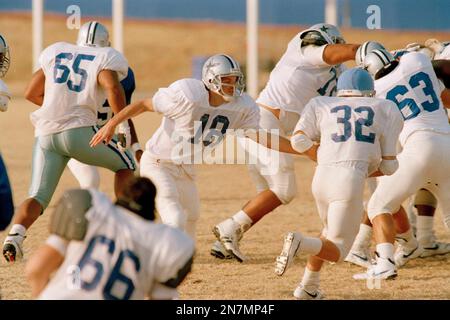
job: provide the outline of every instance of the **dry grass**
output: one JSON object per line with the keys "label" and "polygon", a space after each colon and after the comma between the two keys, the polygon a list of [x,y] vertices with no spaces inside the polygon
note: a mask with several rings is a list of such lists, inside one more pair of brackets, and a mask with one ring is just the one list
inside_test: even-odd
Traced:
{"label": "dry grass", "polygon": [[[197,254],[193,271],[180,288],[183,299],[290,299],[303,270],[306,258],[301,256],[283,278],[276,277],[273,272],[274,259],[281,248],[283,235],[286,231],[298,229],[307,234],[316,235],[320,229],[320,223],[310,190],[310,184],[315,167],[308,161],[300,158],[296,161],[296,173],[299,186],[299,195],[290,205],[280,208],[265,218],[248,232],[242,242],[242,249],[251,259],[246,263],[240,264],[235,261],[218,261],[208,254],[214,237],[210,231],[213,225],[235,212],[256,193],[244,166],[199,166],[198,182],[201,199],[201,216],[199,224],[197,242]],[[126,21],[126,55],[136,72],[139,95],[149,95],[160,86],[164,86],[178,78],[189,76],[192,56],[209,54],[221,51],[235,56],[242,62],[245,58],[245,29],[243,25],[232,25],[207,23]],[[31,73],[31,24],[29,15],[2,15],[0,17],[0,32],[6,36],[12,48],[13,64],[6,80],[13,90],[15,95],[8,112],[0,117],[2,132],[0,148],[8,167],[16,205],[26,198],[31,168],[31,153],[33,141],[33,129],[28,118],[34,107],[23,99],[22,93]],[[449,256],[415,260],[400,270],[398,280],[382,283],[382,290],[368,290],[363,283],[351,279],[352,273],[361,272],[360,268],[346,264],[328,265],[323,270],[322,286],[329,299],[450,299],[450,277]],[[370,39],[382,41],[390,48],[397,48],[414,41],[422,41],[430,37],[450,40],[450,34],[393,32],[387,31],[343,30],[349,42],[360,42]],[[282,53],[288,41],[299,29],[294,27],[266,27],[261,27],[260,61],[277,60]],[[30,291],[23,274],[23,262],[9,267],[3,260],[0,264],[0,280],[1,294],[4,299],[30,299]],[[24,245],[28,255],[45,240],[48,234],[47,226],[54,202],[49,209],[30,229]],[[61,40],[74,41],[77,32],[66,30],[63,19],[50,16],[45,25],[45,45]],[[161,117],[147,114],[137,118],[136,124],[141,141],[146,141],[158,126]],[[75,179],[66,171],[53,199],[57,199],[63,190],[77,186]],[[112,175],[102,169],[102,190],[112,195]],[[436,220],[437,237],[450,242],[450,235],[445,231],[439,214]],[[6,233],[0,233],[2,241]]]}

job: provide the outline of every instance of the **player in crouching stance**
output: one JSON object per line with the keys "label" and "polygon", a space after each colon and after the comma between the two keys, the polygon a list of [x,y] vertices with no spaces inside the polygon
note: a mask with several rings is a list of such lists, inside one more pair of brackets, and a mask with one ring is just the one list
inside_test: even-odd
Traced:
{"label": "player in crouching stance", "polygon": [[282,276],[296,255],[301,252],[310,254],[302,280],[294,292],[294,296],[299,299],[321,299],[322,295],[319,289],[319,273],[324,261],[336,262],[343,261],[351,247],[363,215],[363,195],[365,179],[369,176],[391,174],[397,169],[396,150],[396,143],[403,124],[402,118],[395,104],[390,101],[373,98],[375,93],[373,81],[367,72],[358,67],[344,72],[339,79],[337,85],[337,97],[318,97],[311,100],[307,105],[295,129],[295,133],[291,140],[293,148],[301,153],[315,146],[313,142],[321,142],[317,152],[318,165],[312,183],[312,189],[320,217],[324,226],[321,237],[307,237],[298,232],[290,232],[286,235],[282,251],[276,260],[275,274]]}
{"label": "player in crouching stance", "polygon": [[[87,190],[77,189],[66,191],[57,205],[50,224],[50,235],[46,242],[30,259],[26,267],[26,272],[34,297],[41,299],[96,299],[117,300],[140,299],[169,299],[178,297],[176,288],[190,271],[194,252],[194,242],[181,231],[162,224],[153,223],[154,217],[156,188],[148,178],[132,178],[128,183],[123,193],[114,205],[104,194],[92,189]],[[54,277],[50,280],[50,276],[55,271]]]}

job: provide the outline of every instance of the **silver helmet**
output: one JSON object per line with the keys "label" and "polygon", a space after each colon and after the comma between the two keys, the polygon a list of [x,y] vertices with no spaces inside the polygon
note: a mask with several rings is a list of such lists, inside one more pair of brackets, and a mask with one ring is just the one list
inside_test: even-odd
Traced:
{"label": "silver helmet", "polygon": [[367,54],[368,54],[375,50],[379,50],[381,49],[386,50],[384,46],[381,44],[377,42],[373,41],[367,41],[362,44],[357,50],[355,57],[355,62],[358,67],[362,67],[365,58]]}
{"label": "silver helmet", "polygon": [[301,46],[311,44],[316,45],[335,44],[339,44],[346,43],[339,29],[335,26],[331,24],[321,23],[314,25],[300,33]]}
{"label": "silver helmet", "polygon": [[96,21],[91,21],[82,25],[78,33],[77,45],[81,46],[100,47],[108,47],[110,46],[108,29],[100,23]]}
{"label": "silver helmet", "polygon": [[363,68],[368,71],[371,76],[376,79],[376,74],[385,67],[395,60],[392,54],[386,50],[382,49],[378,49],[380,50],[375,50],[368,54],[366,56],[363,63]]}
{"label": "silver helmet", "polygon": [[10,66],[10,56],[9,47],[5,39],[1,34],[0,36],[0,78],[5,76]]}
{"label": "silver helmet", "polygon": [[[242,95],[245,86],[243,73],[242,73],[238,62],[229,56],[224,54],[217,54],[207,59],[202,68],[202,81],[208,89],[222,96],[226,101],[230,101],[236,97]],[[234,76],[238,78],[234,84],[228,84],[222,83],[222,77]],[[231,95],[227,94],[222,88],[226,86],[233,86],[233,94]]]}

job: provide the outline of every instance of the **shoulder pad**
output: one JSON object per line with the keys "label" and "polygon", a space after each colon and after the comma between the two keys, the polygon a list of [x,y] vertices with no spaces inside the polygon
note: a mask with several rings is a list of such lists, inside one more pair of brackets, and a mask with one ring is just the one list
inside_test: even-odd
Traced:
{"label": "shoulder pad", "polygon": [[87,230],[88,222],[85,215],[92,205],[92,196],[88,190],[78,189],[73,189],[65,192],[58,203],[51,219],[50,226],[50,233],[56,234],[67,240],[83,240]]}

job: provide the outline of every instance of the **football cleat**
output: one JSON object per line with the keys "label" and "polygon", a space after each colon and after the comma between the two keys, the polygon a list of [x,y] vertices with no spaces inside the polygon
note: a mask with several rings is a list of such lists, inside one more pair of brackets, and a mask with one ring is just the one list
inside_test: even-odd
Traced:
{"label": "football cleat", "polygon": [[298,232],[288,232],[285,236],[284,242],[281,254],[276,258],[275,268],[275,272],[278,276],[282,276],[291,264],[294,258],[297,254],[299,249],[302,238],[302,234]]}
{"label": "football cleat", "polygon": [[401,267],[405,265],[410,260],[418,257],[422,255],[423,250],[422,246],[418,243],[417,244],[414,248],[411,249],[401,244],[400,243],[395,253],[394,258],[395,263],[397,267]]}
{"label": "football cleat", "polygon": [[368,249],[365,250],[362,249],[358,250],[351,250],[348,254],[344,261],[349,262],[354,264],[365,268],[369,268],[375,261],[373,259],[370,254],[370,250]]}
{"label": "football cleat", "polygon": [[221,242],[217,240],[217,241],[214,242],[210,251],[210,254],[215,257],[219,259],[233,259],[233,255],[229,253],[221,243]]}
{"label": "football cleat", "polygon": [[21,235],[17,233],[15,234],[8,234],[8,235],[5,240],[3,246],[3,255],[7,262],[13,263],[18,260],[20,260],[23,256],[22,243],[25,238],[25,236],[21,236]]}
{"label": "football cleat", "polygon": [[237,260],[241,263],[247,259],[240,251],[239,246],[239,241],[242,237],[242,231],[240,225],[231,218],[229,218],[214,227],[212,231],[216,237],[227,251],[230,254]]}
{"label": "football cleat", "polygon": [[397,272],[395,264],[391,259],[385,259],[377,257],[377,263],[368,268],[368,270],[364,273],[355,274],[353,277],[356,280],[378,279],[385,280],[389,280],[397,278]]}
{"label": "football cleat", "polygon": [[419,257],[423,258],[438,255],[444,255],[450,253],[450,243],[436,242],[436,241],[429,245],[423,246],[423,250]]}
{"label": "football cleat", "polygon": [[307,291],[301,283],[295,290],[293,294],[294,296],[297,300],[320,300],[324,299],[324,297],[320,290],[311,291]]}

